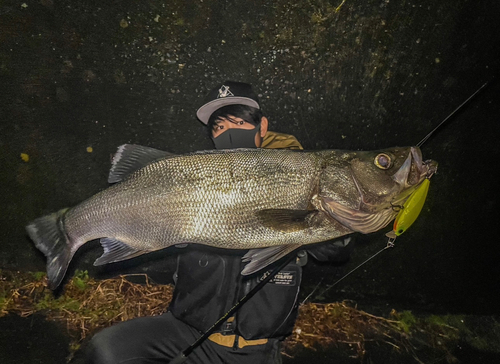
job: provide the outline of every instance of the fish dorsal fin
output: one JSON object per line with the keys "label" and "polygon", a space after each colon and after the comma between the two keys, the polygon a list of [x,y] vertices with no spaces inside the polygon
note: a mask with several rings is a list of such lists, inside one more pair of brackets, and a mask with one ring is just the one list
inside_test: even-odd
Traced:
{"label": "fish dorsal fin", "polygon": [[109,263],[121,261],[129,259],[149,252],[147,251],[138,250],[129,246],[121,241],[113,238],[101,238],[100,242],[104,250],[104,252],[94,263],[95,266],[103,265]]}
{"label": "fish dorsal fin", "polygon": [[301,244],[290,244],[284,245],[274,246],[266,248],[260,249],[251,249],[243,256],[242,261],[245,262],[249,262],[244,268],[241,273],[243,275],[249,275],[258,271],[264,268],[270,264],[278,260],[287,255],[293,251],[301,247]]}
{"label": "fish dorsal fin", "polygon": [[113,158],[112,165],[108,178],[108,183],[114,183],[122,181],[131,174],[149,164],[159,159],[169,157],[173,157],[176,155],[171,153],[148,147],[131,144],[122,144],[118,149]]}
{"label": "fish dorsal fin", "polygon": [[300,210],[278,209],[270,209],[266,210],[257,211],[257,215],[260,219],[262,224],[267,227],[276,230],[283,232],[291,232],[300,231],[309,228],[311,219],[313,217],[317,214],[317,210]]}

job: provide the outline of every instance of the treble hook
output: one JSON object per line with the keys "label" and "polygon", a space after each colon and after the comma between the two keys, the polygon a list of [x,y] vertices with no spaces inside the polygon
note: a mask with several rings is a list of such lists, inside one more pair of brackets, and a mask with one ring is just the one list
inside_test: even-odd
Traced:
{"label": "treble hook", "polygon": [[391,207],[394,212],[398,212],[402,210],[405,207],[402,205],[396,205],[391,203]]}

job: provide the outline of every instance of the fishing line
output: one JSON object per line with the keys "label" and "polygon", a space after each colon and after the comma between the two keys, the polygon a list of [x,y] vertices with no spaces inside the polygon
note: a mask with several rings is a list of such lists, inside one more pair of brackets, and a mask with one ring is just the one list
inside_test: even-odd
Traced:
{"label": "fishing line", "polygon": [[[374,258],[381,253],[386,250],[394,247],[394,242],[390,240],[389,240],[384,248],[379,251],[370,257],[350,271],[343,276],[334,283],[331,285],[327,286],[327,288],[320,293],[320,296],[324,295],[329,289],[335,286],[339,283],[358,269]],[[319,286],[319,282],[318,284],[308,296],[302,301],[301,305],[304,305],[306,301],[310,298],[317,289]]]}
{"label": "fishing line", "polygon": [[432,130],[415,146],[420,147],[421,147],[421,145],[425,143],[432,134],[439,128],[450,118],[481,91],[484,87],[488,85],[489,82],[486,82],[470,96],[451,113]]}

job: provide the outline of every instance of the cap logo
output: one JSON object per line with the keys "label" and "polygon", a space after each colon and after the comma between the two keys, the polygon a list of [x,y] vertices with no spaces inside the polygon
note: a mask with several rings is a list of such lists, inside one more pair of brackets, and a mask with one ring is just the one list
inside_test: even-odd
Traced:
{"label": "cap logo", "polygon": [[222,85],[222,86],[219,90],[218,97],[216,98],[222,98],[230,96],[234,96],[234,94],[230,91],[229,86]]}

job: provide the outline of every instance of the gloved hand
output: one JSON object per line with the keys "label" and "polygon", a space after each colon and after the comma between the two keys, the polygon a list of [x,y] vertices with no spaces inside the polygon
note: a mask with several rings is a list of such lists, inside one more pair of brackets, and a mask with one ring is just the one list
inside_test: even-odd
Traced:
{"label": "gloved hand", "polygon": [[[309,255],[321,262],[345,263],[348,260],[354,247],[354,236],[346,236],[341,238],[310,245],[305,249],[298,252],[299,265],[304,265],[307,263],[307,255]],[[306,255],[305,252],[309,253]]]}

